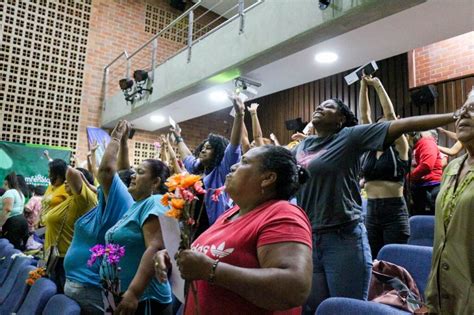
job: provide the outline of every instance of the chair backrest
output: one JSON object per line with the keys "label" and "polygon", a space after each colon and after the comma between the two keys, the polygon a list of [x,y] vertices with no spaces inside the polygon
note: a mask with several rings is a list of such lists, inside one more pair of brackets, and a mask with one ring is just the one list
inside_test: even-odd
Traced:
{"label": "chair backrest", "polygon": [[26,296],[30,288],[30,286],[26,284],[26,280],[27,280],[29,276],[29,272],[35,269],[35,267],[30,265],[26,265],[21,269],[17,276],[13,287],[8,295],[2,304],[0,304],[0,314],[9,314],[14,313],[18,310]]}
{"label": "chair backrest", "polygon": [[80,315],[80,306],[73,300],[62,294],[58,294],[53,296],[48,302],[45,307],[43,311],[43,315]]}
{"label": "chair backrest", "polygon": [[23,269],[27,266],[31,266],[32,259],[24,257],[16,257],[13,261],[12,265],[9,270],[6,279],[3,284],[0,288],[0,304],[4,303],[11,290],[13,289],[15,282],[21,271]]}
{"label": "chair backrest", "polygon": [[316,315],[332,315],[339,314],[362,315],[406,315],[410,313],[382,304],[373,302],[369,302],[350,298],[333,297],[325,300],[320,304],[316,311]]}
{"label": "chair backrest", "polygon": [[29,291],[21,306],[16,314],[19,315],[41,315],[46,305],[50,298],[56,294],[57,290],[56,285],[50,280],[46,278],[41,278],[36,281]]}
{"label": "chair backrest", "polygon": [[409,221],[410,229],[410,236],[408,240],[408,244],[413,245],[429,246],[433,246],[434,234],[435,217],[431,215],[419,215],[410,217]]}
{"label": "chair backrest", "polygon": [[0,238],[0,249],[8,244],[10,244],[9,240],[4,238]]}
{"label": "chair backrest", "polygon": [[432,247],[427,246],[423,246],[400,244],[390,244],[384,246],[380,251],[377,257],[378,260],[382,260],[390,262],[405,268],[411,275],[415,281],[420,293],[424,293],[431,268],[432,251]]}
{"label": "chair backrest", "polygon": [[1,262],[0,263],[0,287],[2,286],[8,274],[13,263],[12,255],[16,254],[21,252],[19,250],[15,249],[14,249],[12,245],[11,247],[4,251],[3,255],[0,255]]}
{"label": "chair backrest", "polygon": [[[4,256],[5,255],[4,253],[8,250],[12,248],[14,248],[14,246],[10,243],[7,241],[8,242],[4,242],[0,243],[0,258]],[[0,240],[4,240],[2,239],[0,239]]]}

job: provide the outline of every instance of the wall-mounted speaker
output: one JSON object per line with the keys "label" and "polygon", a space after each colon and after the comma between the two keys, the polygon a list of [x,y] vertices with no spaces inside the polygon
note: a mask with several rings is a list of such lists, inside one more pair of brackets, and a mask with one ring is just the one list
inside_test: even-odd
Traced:
{"label": "wall-mounted speaker", "polygon": [[184,12],[186,7],[186,0],[170,0],[170,6],[176,9]]}
{"label": "wall-mounted speaker", "polygon": [[429,85],[420,88],[412,92],[410,96],[413,104],[417,106],[428,105],[433,105],[436,97],[438,96],[438,94],[434,85]]}

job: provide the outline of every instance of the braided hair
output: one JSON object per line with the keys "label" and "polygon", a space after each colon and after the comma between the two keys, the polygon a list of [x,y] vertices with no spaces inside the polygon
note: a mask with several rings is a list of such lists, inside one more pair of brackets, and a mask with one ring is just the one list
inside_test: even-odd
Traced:
{"label": "braided hair", "polygon": [[355,115],[347,105],[343,103],[340,99],[336,98],[332,98],[331,100],[335,102],[337,104],[338,108],[338,109],[341,113],[346,119],[344,123],[341,127],[341,129],[346,127],[350,127],[354,126],[358,124],[358,120]]}

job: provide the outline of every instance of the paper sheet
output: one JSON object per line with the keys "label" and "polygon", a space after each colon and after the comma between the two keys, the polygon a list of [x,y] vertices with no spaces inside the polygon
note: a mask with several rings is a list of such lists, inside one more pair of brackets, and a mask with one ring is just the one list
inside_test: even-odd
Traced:
{"label": "paper sheet", "polygon": [[175,260],[175,255],[178,251],[180,240],[180,235],[179,224],[176,219],[164,216],[159,216],[160,223],[165,247],[166,248],[171,259],[172,269],[171,276],[169,279],[172,290],[173,293],[180,302],[184,304],[184,280],[181,278],[179,270]]}

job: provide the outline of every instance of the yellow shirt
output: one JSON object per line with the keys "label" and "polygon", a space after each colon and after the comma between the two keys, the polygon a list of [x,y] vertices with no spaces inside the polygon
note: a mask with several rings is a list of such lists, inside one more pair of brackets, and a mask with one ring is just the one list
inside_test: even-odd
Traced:
{"label": "yellow shirt", "polygon": [[57,187],[49,185],[42,199],[41,203],[42,207],[42,211],[40,217],[40,223],[44,226],[44,215],[67,199],[69,196],[65,189],[65,183]]}
{"label": "yellow shirt", "polygon": [[[72,240],[74,229],[74,225],[77,219],[97,205],[97,195],[83,183],[81,193],[76,195],[68,195],[67,199],[45,214],[43,218],[46,226],[45,241],[45,251],[47,252],[50,247],[55,244],[57,238],[58,240],[58,249],[60,257],[64,257],[69,247]],[[61,233],[61,225],[66,215],[66,219]]]}

